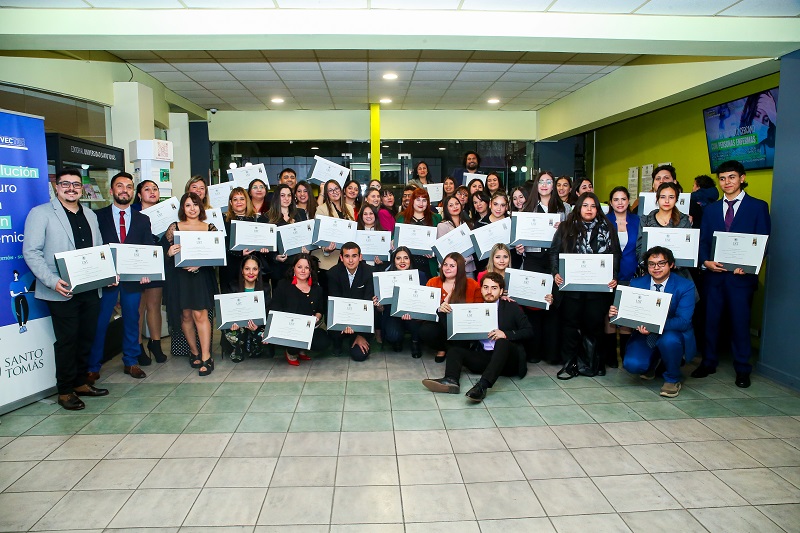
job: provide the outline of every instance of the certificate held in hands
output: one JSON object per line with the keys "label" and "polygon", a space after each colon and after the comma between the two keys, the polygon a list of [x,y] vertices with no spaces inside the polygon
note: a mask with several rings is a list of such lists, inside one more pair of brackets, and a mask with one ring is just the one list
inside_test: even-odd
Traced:
{"label": "certificate held in hands", "polygon": [[228,177],[230,181],[234,181],[237,187],[241,187],[248,191],[251,180],[260,179],[269,186],[270,184],[264,164],[260,162],[260,164],[239,167],[227,171]]}
{"label": "certificate held in hands", "polygon": [[147,215],[150,220],[152,233],[158,237],[162,236],[173,222],[178,222],[179,201],[176,197],[172,197],[167,200],[161,202],[151,207],[142,210],[141,213]]}
{"label": "certificate held in hands", "polygon": [[115,284],[117,280],[117,276],[111,248],[107,245],[79,249],[54,254],[56,264],[60,277],[69,285],[71,293],[81,293]]}
{"label": "certificate held in hands", "polygon": [[225,330],[230,329],[234,323],[243,328],[248,326],[248,323],[251,319],[255,325],[260,326],[265,325],[266,321],[265,297],[263,291],[255,291],[251,292],[246,292],[222,294],[214,296],[215,302],[216,313],[220,320],[220,325],[218,329]]}
{"label": "certificate held in hands", "polygon": [[423,186],[428,193],[430,198],[430,203],[436,203],[442,201],[444,193],[443,184],[439,183],[434,183],[432,184],[424,184]]}
{"label": "certificate held in hands", "polygon": [[544,299],[548,294],[552,294],[553,275],[510,268],[507,268],[505,272],[505,280],[508,297],[516,302],[517,304],[545,310],[550,309],[550,304]]}
{"label": "certificate held in hands", "polygon": [[437,313],[441,300],[441,289],[436,287],[421,286],[417,285],[398,284],[393,287],[393,301],[392,305],[391,316],[398,317],[408,314],[414,319],[437,322],[439,317]]}
{"label": "certificate held in hands", "polygon": [[450,304],[451,312],[447,314],[447,340],[479,340],[488,339],[488,332],[499,327],[497,314],[498,308],[498,303],[474,303],[470,304]]}
{"label": "certificate held in hands", "polygon": [[209,231],[174,231],[174,243],[179,244],[181,248],[175,256],[175,266],[182,267],[222,266],[226,265],[225,237],[219,232]]}
{"label": "certificate held in hands", "polygon": [[714,231],[712,239],[712,256],[714,261],[722,264],[729,272],[741,267],[745,273],[754,274],[759,274],[765,253],[768,236],[760,234],[751,234]]}
{"label": "certificate held in hands", "polygon": [[614,268],[613,254],[575,254],[559,253],[559,273],[564,280],[564,284],[559,289],[563,291],[610,292],[614,290],[607,286],[613,280]]}
{"label": "certificate held in hands", "polygon": [[140,282],[142,277],[146,277],[153,281],[163,281],[165,278],[163,248],[161,246],[143,245],[123,244],[111,243],[110,247],[113,255],[117,273],[121,282]]}
{"label": "certificate held in hands", "polygon": [[355,242],[360,246],[364,260],[373,261],[376,257],[382,261],[388,261],[390,256],[391,244],[391,232],[387,231],[357,230]]}
{"label": "certificate held in hands", "polygon": [[413,254],[422,255],[427,255],[432,254],[432,247],[436,239],[436,232],[435,228],[428,226],[412,224],[399,223],[395,225],[395,243],[397,247],[406,245]]}
{"label": "certificate held in hands", "polygon": [[310,251],[313,247],[312,245],[314,229],[315,224],[313,220],[309,220],[277,227],[277,249],[279,254],[284,255],[292,255],[300,253],[303,247]]}
{"label": "certificate held in hands", "polygon": [[699,229],[683,228],[663,228],[645,227],[642,236],[642,250],[648,250],[654,246],[661,246],[669,249],[673,252],[675,259],[675,265],[681,267],[698,267],[699,243]]}
{"label": "certificate held in hands", "polygon": [[237,187],[236,182],[232,181],[228,181],[227,182],[223,182],[214,185],[210,185],[207,190],[210,205],[220,209],[222,213],[227,213],[230,194],[233,189]]}
{"label": "certificate held in hands", "polygon": [[513,212],[511,217],[512,225],[510,246],[514,247],[520,245],[531,247],[550,248],[553,238],[561,219],[561,214],[557,214],[526,212]]}
{"label": "certificate held in hands", "polygon": [[328,246],[332,243],[336,244],[337,248],[341,248],[342,244],[356,240],[357,223],[355,221],[320,215],[317,215],[314,220],[313,244],[324,248]]}
{"label": "certificate held in hands", "polygon": [[214,225],[217,231],[221,233],[223,236],[227,235],[224,222],[224,216],[220,208],[210,208],[205,210],[206,218],[204,222],[209,223]]}
{"label": "certificate held in hands", "polygon": [[394,285],[405,285],[420,286],[418,269],[410,269],[412,270],[396,271],[373,272],[373,279],[374,293],[378,298],[379,305],[395,304],[394,295]]}
{"label": "certificate held in hands", "polygon": [[509,244],[511,237],[511,230],[512,222],[510,218],[506,218],[473,230],[471,236],[474,247],[474,252],[479,260],[487,259],[489,256],[494,245],[498,243]]}
{"label": "certificate held in hands", "polygon": [[365,300],[328,296],[327,320],[328,319],[327,329],[334,331],[342,331],[349,326],[354,332],[371,333],[374,331],[374,306],[372,300]]}
{"label": "certificate held in hands", "polygon": [[339,183],[340,187],[343,187],[344,183],[350,175],[350,169],[332,162],[324,158],[314,155],[315,163],[308,180],[309,182],[323,185],[330,180],[334,180]]}
{"label": "certificate held in hands", "polygon": [[619,285],[616,292],[613,305],[618,309],[618,314],[609,320],[611,324],[636,328],[643,325],[650,332],[662,334],[667,318],[672,296],[670,293]]}
{"label": "certificate held in hands", "polygon": [[253,250],[260,250],[265,247],[270,251],[275,251],[277,247],[277,227],[273,224],[267,224],[255,222],[231,220],[230,250],[234,251]]}
{"label": "certificate held in hands", "polygon": [[436,240],[433,245],[432,249],[440,265],[449,253],[456,252],[466,257],[474,253],[474,246],[471,237],[472,232],[466,224],[462,224]]}
{"label": "certificate held in hands", "polygon": [[291,313],[274,311],[270,311],[267,319],[265,331],[262,338],[268,343],[275,344],[281,346],[304,349],[310,349],[312,343],[316,320],[315,316],[309,316]]}

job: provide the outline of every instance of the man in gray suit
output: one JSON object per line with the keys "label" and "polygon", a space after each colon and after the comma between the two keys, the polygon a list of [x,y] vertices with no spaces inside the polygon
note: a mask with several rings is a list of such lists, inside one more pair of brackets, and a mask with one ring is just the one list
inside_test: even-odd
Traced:
{"label": "man in gray suit", "polygon": [[29,268],[37,279],[35,297],[46,302],[50,310],[56,342],[54,346],[58,395],[58,403],[66,410],[80,410],[86,406],[79,396],[105,396],[109,391],[87,384],[88,357],[96,329],[100,304],[100,291],[90,291],[73,294],[67,282],[59,277],[54,257],[55,253],[102,245],[102,239],[95,214],[89,209],[84,209],[79,202],[82,192],[82,176],[78,169],[63,169],[56,174],[56,198],[31,210],[25,222],[23,256]]}

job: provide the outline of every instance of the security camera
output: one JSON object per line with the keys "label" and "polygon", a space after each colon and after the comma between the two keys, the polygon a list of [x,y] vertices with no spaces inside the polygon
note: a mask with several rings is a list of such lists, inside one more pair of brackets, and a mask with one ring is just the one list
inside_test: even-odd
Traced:
{"label": "security camera", "polygon": [[209,110],[212,114],[216,114],[218,110],[217,108],[210,108],[210,110]]}

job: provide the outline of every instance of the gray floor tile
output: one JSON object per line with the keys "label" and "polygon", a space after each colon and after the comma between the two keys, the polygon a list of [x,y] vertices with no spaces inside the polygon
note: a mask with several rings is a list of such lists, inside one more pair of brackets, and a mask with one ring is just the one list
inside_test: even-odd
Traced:
{"label": "gray floor tile", "polygon": [[769,469],[755,469],[719,470],[713,473],[752,505],[759,505],[793,503],[800,503],[800,490]]}
{"label": "gray floor tile", "polygon": [[230,439],[222,454],[223,457],[256,458],[277,457],[279,456],[286,437],[285,433],[236,433]]}
{"label": "gray floor tile", "polygon": [[781,533],[782,529],[754,507],[724,507],[722,508],[714,508],[694,509],[689,512],[711,533],[750,533],[754,532],[765,533]]}
{"label": "gray floor tile", "polygon": [[508,451],[509,449],[503,436],[499,429],[495,428],[485,428],[482,429],[449,430],[448,433],[453,449],[456,453],[497,452]]}
{"label": "gray floor tile", "polygon": [[600,477],[592,478],[603,494],[611,503],[618,512],[629,512],[674,509],[681,509],[680,505],[649,473],[639,475],[631,475]]}
{"label": "gray floor tile", "polygon": [[447,432],[443,430],[425,430],[421,431],[395,431],[395,439],[397,455],[440,454],[449,454],[453,452],[451,444]]}
{"label": "gray floor tile", "polygon": [[217,458],[200,459],[188,458],[178,459],[166,458],[160,460],[141,484],[141,489],[177,489],[202,488],[205,484],[217,461]]}
{"label": "gray floor tile", "polygon": [[407,455],[398,457],[398,466],[401,485],[410,485],[456,483],[463,483],[462,477],[455,456],[451,454],[444,455]]}
{"label": "gray floor tile", "polygon": [[180,458],[193,457],[206,459],[220,456],[231,438],[231,433],[216,433],[212,434],[182,434],[176,439],[170,448],[164,455],[165,458]]}
{"label": "gray floor tile", "polygon": [[[10,532],[15,531],[26,531],[30,528],[55,505],[67,493],[62,491],[48,492],[6,493],[0,494],[0,531]],[[25,512],[20,512],[20,509],[25,509]]]}
{"label": "gray floor tile", "polygon": [[399,486],[343,487],[336,487],[334,496],[331,520],[332,524],[374,524],[402,522],[403,518]]}
{"label": "gray floor tile", "polygon": [[697,442],[681,443],[677,444],[704,467],[709,470],[743,468],[755,468],[763,466],[748,455],[732,444],[726,441],[709,441],[705,442]]}
{"label": "gray floor tile", "polygon": [[131,434],[124,437],[106,456],[107,459],[155,458],[157,459],[163,457],[164,455],[174,443],[178,436],[173,434]]}
{"label": "gray floor tile", "polygon": [[399,485],[399,478],[397,460],[395,456],[387,456],[376,455],[372,456],[340,456],[338,460],[335,486],[340,486]]}
{"label": "gray floor tile", "polygon": [[601,531],[604,533],[630,533],[630,530],[619,515],[615,514],[594,514],[596,515],[563,516],[555,517],[551,519],[558,533],[580,533],[588,531]]}
{"label": "gray floor tile", "polygon": [[555,433],[567,448],[595,447],[600,446],[614,446],[618,444],[609,433],[601,426],[597,424],[584,424],[582,425],[565,425],[557,426],[552,428]]}
{"label": "gray floor tile", "polygon": [[337,459],[333,457],[291,457],[283,456],[278,459],[271,484],[272,487],[306,487],[333,486],[335,480]]}
{"label": "gray floor tile", "polygon": [[404,519],[409,522],[436,522],[443,521],[476,520],[465,486],[461,484],[438,485],[401,485],[403,513]]}
{"label": "gray floor tile", "polygon": [[277,458],[229,457],[224,457],[219,459],[204,486],[208,487],[223,488],[225,487],[252,488],[268,487],[277,462]]}
{"label": "gray floor tile", "polygon": [[718,440],[722,438],[706,426],[696,420],[688,419],[679,419],[677,420],[655,420],[650,422],[654,427],[660,431],[674,442],[684,442],[699,441]]}
{"label": "gray floor tile", "polygon": [[761,416],[757,417],[749,417],[748,421],[767,431],[776,437],[783,438],[796,438],[800,437],[800,420],[786,416]]}
{"label": "gray floor tile", "polygon": [[756,508],[785,530],[790,531],[796,530],[800,521],[800,504],[783,504],[779,505],[769,505],[759,506]]}
{"label": "gray floor tile", "polygon": [[711,472],[705,471],[697,471],[693,472],[679,472],[655,474],[654,478],[685,508],[737,506],[747,505],[746,501]]}
{"label": "gray floor tile", "polygon": [[530,484],[548,516],[557,516],[574,514],[578,510],[584,514],[590,514],[609,513],[615,511],[591,480],[587,478],[572,478],[570,479],[552,479],[531,481]]}
{"label": "gray floor tile", "polygon": [[61,435],[57,436],[25,436],[19,437],[4,446],[0,451],[0,461],[9,461],[42,460],[48,456],[67,441],[70,437],[66,435]]}
{"label": "gray floor tile", "polygon": [[67,530],[71,529],[82,530],[106,527],[111,520],[123,506],[132,494],[133,490],[110,490],[88,491],[75,490],[70,492],[55,505],[31,530],[36,531],[41,530],[48,531]]}
{"label": "gray floor tile", "polygon": [[[258,525],[293,525],[316,524],[329,524],[333,499],[333,487],[278,487],[269,489],[258,519]],[[298,500],[306,503],[303,505],[297,505]]]}
{"label": "gray floor tile", "polygon": [[75,490],[97,490],[136,489],[150,472],[159,460],[156,459],[111,459],[102,460],[75,486]]}
{"label": "gray floor tile", "polygon": [[396,524],[332,524],[330,528],[330,533],[404,533],[404,527],[402,523]]}
{"label": "gray floor tile", "polygon": [[556,533],[550,520],[546,518],[523,518],[519,519],[481,520],[480,529],[481,533],[527,533],[535,531],[537,533]]}
{"label": "gray floor tile", "polygon": [[688,471],[697,470],[702,470],[703,466],[695,460],[687,453],[675,443],[660,443],[658,444],[650,444],[625,446],[625,448],[649,473],[660,472]]}
{"label": "gray floor tile", "polygon": [[133,494],[109,524],[109,528],[170,527],[181,525],[186,517],[200,492],[200,489],[139,489]]}
{"label": "gray floor tile", "polygon": [[800,467],[779,467],[777,468],[772,468],[773,471],[800,489]]}
{"label": "gray floor tile", "polygon": [[620,515],[630,529],[634,533],[652,533],[655,524],[669,524],[671,529],[685,533],[707,533],[707,531],[690,513],[684,510],[665,510],[661,511],[652,511],[629,513],[624,513]]}
{"label": "gray floor tile", "polygon": [[645,469],[631,455],[626,449],[620,446],[605,446],[594,448],[578,448],[572,449],[569,451],[588,476],[604,476],[634,474],[638,474],[645,473]]}
{"label": "gray floor tile", "polygon": [[[405,527],[405,533],[479,533],[488,531],[479,526],[477,521],[454,521],[452,522],[438,522],[416,523],[410,523],[406,522]],[[507,529],[505,533],[510,533]]]}
{"label": "gray floor tile", "polygon": [[481,453],[455,454],[465,483],[498,482],[526,480],[512,452],[486,452]]}
{"label": "gray floor tile", "polygon": [[523,481],[512,481],[508,482],[496,482],[468,484],[466,486],[477,520],[518,518],[539,517],[544,515],[544,511],[529,484]]}
{"label": "gray floor tile", "polygon": [[287,434],[281,453],[282,456],[334,456],[338,455],[339,443],[338,433],[320,432],[300,432]]}
{"label": "gray floor tile", "polygon": [[102,459],[126,436],[122,433],[117,435],[74,435],[55,451],[47,457],[52,460],[83,459]]}
{"label": "gray floor tile", "polygon": [[69,461],[43,461],[30,470],[18,480],[5,490],[8,492],[29,492],[70,490],[97,464],[98,460],[73,460]]}
{"label": "gray floor tile", "polygon": [[550,427],[521,427],[517,428],[500,428],[500,431],[509,447],[513,451],[529,450],[552,449],[564,448],[563,444]]}
{"label": "gray floor tile", "polygon": [[184,526],[223,526],[255,524],[266,494],[267,488],[205,488],[199,495],[184,522]]}
{"label": "gray floor tile", "polygon": [[738,439],[753,439],[770,438],[774,436],[760,428],[745,418],[733,417],[735,418],[712,418],[700,419],[698,420],[725,439],[731,440]]}
{"label": "gray floor tile", "polygon": [[649,422],[645,421],[639,422],[629,422],[605,423],[600,425],[620,444],[624,445],[662,443],[670,442],[669,438],[658,430]]}
{"label": "gray floor tile", "polygon": [[792,466],[800,466],[800,450],[792,446],[780,439],[750,439],[748,440],[734,440],[730,442],[758,461],[765,466],[769,467]]}
{"label": "gray floor tile", "polygon": [[38,464],[38,461],[20,461],[16,462],[12,461],[4,461],[0,463],[0,492],[2,492],[21,477],[32,468]]}
{"label": "gray floor tile", "polygon": [[394,433],[390,431],[354,432],[349,432],[343,431],[340,435],[339,456],[366,455],[389,455],[394,456],[396,452],[394,440]]}
{"label": "gray floor tile", "polygon": [[568,450],[561,449],[559,450],[543,450],[521,451],[514,452],[514,455],[526,478],[530,480],[541,479],[566,478],[577,477],[585,477],[586,474],[579,464],[572,456]]}

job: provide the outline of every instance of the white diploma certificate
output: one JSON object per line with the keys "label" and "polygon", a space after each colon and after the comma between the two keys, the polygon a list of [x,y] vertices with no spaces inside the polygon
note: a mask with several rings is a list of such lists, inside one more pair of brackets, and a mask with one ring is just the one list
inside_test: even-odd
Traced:
{"label": "white diploma certificate", "polygon": [[418,269],[410,269],[412,270],[373,272],[373,280],[374,294],[378,297],[379,305],[394,304],[394,285],[415,286],[420,286]]}
{"label": "white diploma certificate", "polygon": [[269,343],[281,346],[305,349],[310,349],[312,343],[316,320],[315,316],[311,316],[275,311],[270,311],[267,320],[265,331],[263,335],[264,340]]}
{"label": "white diploma certificate", "polygon": [[218,208],[224,213],[227,212],[230,194],[233,189],[237,187],[236,181],[228,181],[226,182],[222,182],[218,184],[209,186],[207,190],[207,195],[211,206]]}
{"label": "white diploma certificate", "polygon": [[256,164],[258,165],[244,166],[229,170],[227,170],[228,177],[230,181],[234,181],[237,187],[241,187],[248,191],[251,181],[257,178],[261,180],[269,186],[270,184],[264,164]]}
{"label": "white diploma certificate", "polygon": [[663,228],[645,227],[642,236],[642,250],[643,252],[655,246],[661,246],[670,249],[673,253],[675,257],[675,265],[681,267],[698,267],[698,262],[700,231],[699,229],[684,228]]}
{"label": "white diploma certificate", "polygon": [[492,303],[450,304],[451,312],[447,314],[447,340],[479,340],[488,339],[488,332],[498,328],[498,302]]}
{"label": "white diploma certificate", "polygon": [[312,183],[317,183],[322,185],[330,180],[336,180],[342,188],[350,173],[350,169],[332,162],[324,158],[314,155],[315,163],[308,181]]}
{"label": "white diploma certificate", "polygon": [[463,175],[464,185],[468,186],[471,181],[475,179],[480,179],[485,188],[487,176],[488,175],[479,173],[471,173],[465,172]]}
{"label": "white diploma certificate", "polygon": [[124,244],[111,243],[110,247],[113,255],[117,273],[121,282],[140,282],[142,277],[146,277],[153,281],[163,281],[165,278],[163,250],[161,246]]}
{"label": "white diploma certificate", "polygon": [[466,224],[462,224],[436,240],[433,245],[432,249],[440,265],[446,256],[452,252],[457,252],[466,258],[474,252],[474,246],[471,237],[472,231]]}
{"label": "white diploma certificate", "polygon": [[220,208],[210,208],[205,210],[206,218],[204,222],[212,224],[216,227],[217,231],[221,233],[223,236],[226,235],[226,231],[224,221],[225,219]]}
{"label": "white diploma certificate", "polygon": [[768,236],[759,234],[749,234],[715,231],[712,240],[712,254],[713,260],[722,264],[729,272],[741,267],[745,273],[758,274],[765,254]]}
{"label": "white diploma certificate", "polygon": [[614,305],[618,310],[618,314],[609,320],[611,324],[636,328],[644,325],[648,331],[654,333],[663,333],[672,296],[670,293],[649,290],[619,285],[615,294]]}
{"label": "white diploma certificate", "polygon": [[428,193],[430,198],[430,203],[436,203],[442,201],[444,193],[443,184],[439,183],[433,184],[424,184],[423,186]]}
{"label": "white diploma certificate", "polygon": [[383,261],[388,261],[391,253],[391,231],[357,230],[355,241],[360,247],[364,260],[373,261],[376,257]]}
{"label": "white diploma certificate", "polygon": [[550,248],[553,237],[561,220],[561,215],[558,213],[554,214],[529,212],[513,212],[511,218],[512,224],[511,239],[510,246],[523,245],[529,247]]}
{"label": "white diploma certificate", "polygon": [[342,331],[349,326],[354,332],[369,333],[374,332],[374,306],[372,300],[365,300],[328,296],[327,319],[327,329],[334,331]]}
{"label": "white diploma certificate", "polygon": [[253,250],[260,250],[265,247],[270,251],[275,251],[277,248],[277,227],[273,224],[268,224],[256,222],[231,220],[230,250],[234,251]]}
{"label": "white diploma certificate", "polygon": [[54,254],[56,264],[60,277],[69,285],[71,293],[79,293],[112,285],[116,282],[117,275],[111,250],[108,245],[73,250]]}
{"label": "white diploma certificate", "polygon": [[511,240],[511,231],[512,221],[509,217],[495,222],[473,230],[471,236],[474,247],[474,252],[479,260],[487,259],[489,256],[494,245],[500,243],[508,245]]}
{"label": "white diploma certificate", "polygon": [[174,231],[174,243],[179,244],[181,248],[175,256],[175,265],[179,267],[224,266],[226,261],[225,239],[221,232],[207,231]]}
{"label": "white diploma certificate", "polygon": [[391,316],[398,317],[408,314],[414,319],[438,322],[438,316],[437,312],[441,301],[441,288],[406,284],[398,284],[393,287],[393,300],[391,312]]}
{"label": "white diploma certificate", "polygon": [[153,206],[142,210],[141,213],[147,215],[150,220],[152,233],[160,238],[165,233],[172,222],[178,222],[179,201],[176,197],[172,197]]}
{"label": "white diploma certificate", "polygon": [[[650,214],[654,210],[658,209],[655,192],[651,192],[647,193],[639,193],[639,202],[637,211],[639,216]],[[691,193],[681,193],[677,199],[675,207],[682,213],[688,215],[691,202]]]}
{"label": "white diploma certificate", "polygon": [[610,211],[610,205],[606,203],[600,203],[600,206],[603,213],[607,215]]}
{"label": "white diploma certificate", "polygon": [[436,229],[431,226],[399,223],[395,225],[395,243],[396,247],[405,246],[409,248],[413,254],[422,255],[427,255],[432,254],[432,247],[436,239]]}
{"label": "white diploma certificate", "polygon": [[315,224],[313,220],[309,220],[277,227],[278,238],[277,241],[277,250],[282,255],[293,255],[301,252],[303,247],[310,251],[312,248],[312,243]]}
{"label": "white diploma certificate", "polygon": [[218,329],[230,329],[233,324],[237,324],[241,328],[247,327],[250,319],[258,326],[265,325],[266,320],[265,297],[263,291],[255,291],[251,292],[243,292],[214,295],[216,312],[221,324]]}
{"label": "white diploma certificate", "polygon": [[355,221],[320,215],[317,215],[313,221],[314,227],[312,243],[324,248],[335,242],[337,248],[341,248],[342,244],[356,240],[357,223]]}
{"label": "white diploma certificate", "polygon": [[507,268],[505,272],[505,280],[508,297],[516,302],[517,304],[546,310],[550,308],[550,304],[546,302],[545,298],[548,294],[552,294],[553,275],[511,268]]}
{"label": "white diploma certificate", "polygon": [[613,279],[613,254],[572,254],[560,253],[559,258],[559,273],[564,280],[564,284],[559,289],[565,291],[612,292],[608,285]]}

